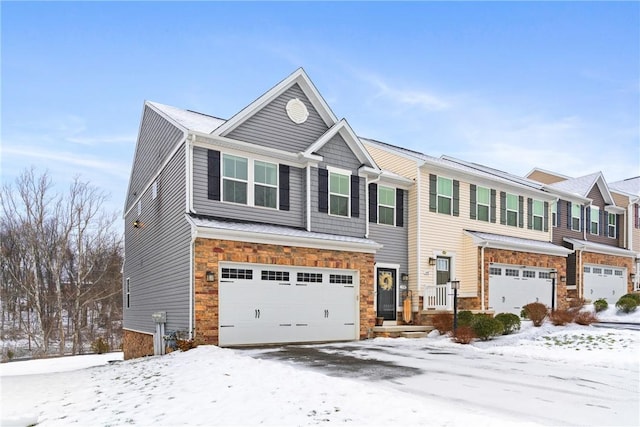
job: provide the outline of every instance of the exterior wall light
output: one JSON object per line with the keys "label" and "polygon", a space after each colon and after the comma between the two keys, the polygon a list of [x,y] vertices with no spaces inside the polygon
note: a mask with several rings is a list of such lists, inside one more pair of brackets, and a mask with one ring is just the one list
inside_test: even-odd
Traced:
{"label": "exterior wall light", "polygon": [[206,281],[209,282],[214,282],[215,280],[215,272],[211,271],[207,271],[206,274]]}
{"label": "exterior wall light", "polygon": [[436,259],[432,257],[431,256],[428,260],[428,262],[430,266],[434,266],[436,263]]}
{"label": "exterior wall light", "polygon": [[407,273],[403,273],[401,276],[401,280],[404,282],[408,282],[409,280],[409,275]]}
{"label": "exterior wall light", "polygon": [[139,220],[135,220],[134,222],[133,220],[133,227],[136,228],[140,228],[141,226],[141,222]]}

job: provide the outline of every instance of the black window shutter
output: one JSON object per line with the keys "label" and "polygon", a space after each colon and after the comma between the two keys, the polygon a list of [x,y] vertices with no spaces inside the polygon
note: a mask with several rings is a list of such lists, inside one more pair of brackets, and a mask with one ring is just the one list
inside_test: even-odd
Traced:
{"label": "black window shutter", "polygon": [[220,152],[215,150],[207,150],[207,195],[208,199],[215,200],[220,200],[220,178],[221,174],[220,169]]}
{"label": "black window shutter", "polygon": [[548,220],[549,204],[548,202],[544,202],[544,206],[543,221],[543,230],[546,232],[548,232]]}
{"label": "black window shutter", "polygon": [[585,226],[584,224],[585,230],[586,230],[590,232],[591,230],[591,207],[587,207],[585,210]]}
{"label": "black window shutter", "polygon": [[360,200],[359,196],[360,184],[360,177],[356,175],[352,175],[351,178],[351,217],[358,218],[359,216]]}
{"label": "black window shutter", "polygon": [[373,223],[377,223],[378,188],[377,184],[371,183],[369,186],[369,222]]}
{"label": "black window shutter", "polygon": [[635,204],[634,207],[635,225],[636,228],[640,228],[640,219],[639,204]]}
{"label": "black window shutter", "polygon": [[289,211],[290,209],[289,198],[290,200],[290,183],[289,178],[290,170],[288,165],[279,165],[279,210]]}
{"label": "black window shutter", "polygon": [[322,213],[328,213],[328,170],[324,169],[318,169],[318,211]]}
{"label": "black window shutter", "polygon": [[561,219],[561,205],[562,205],[560,200],[559,199],[556,203],[556,227],[560,227]]}
{"label": "black window shutter", "polygon": [[608,215],[604,208],[603,210],[602,208],[601,215],[601,235],[606,236],[608,235]]}
{"label": "black window shutter", "polygon": [[567,227],[568,229],[572,229],[572,206],[571,202],[568,201],[567,204]]}
{"label": "black window shutter", "polygon": [[580,229],[581,231],[585,230],[585,220],[584,222],[585,216],[585,207],[583,206],[581,206],[580,213],[580,220],[581,224],[580,225]]}
{"label": "black window shutter", "polygon": [[527,198],[527,207],[528,211],[527,216],[527,228],[532,230],[533,226],[533,201],[531,198]]}
{"label": "black window shutter", "polygon": [[437,176],[433,174],[429,174],[429,210],[432,212],[436,212],[437,208]]}
{"label": "black window shutter", "polygon": [[523,228],[524,226],[524,198],[523,196],[519,196],[519,215],[518,224],[520,228]]}
{"label": "black window shutter", "polygon": [[453,180],[453,216],[459,216],[459,181],[457,180]]}
{"label": "black window shutter", "polygon": [[404,190],[400,189],[396,189],[396,227],[404,227]]}
{"label": "black window shutter", "polygon": [[506,193],[501,191],[500,194],[500,224],[506,224]]}
{"label": "black window shutter", "polygon": [[619,238],[620,234],[620,215],[616,215],[616,238]]}
{"label": "black window shutter", "polygon": [[496,223],[496,190],[492,189],[490,191],[491,196],[490,207],[490,214],[491,218],[490,219],[492,223]]}
{"label": "black window shutter", "polygon": [[476,190],[476,185],[472,184],[470,186],[470,219],[476,219],[476,205],[477,203],[476,194],[477,188]]}

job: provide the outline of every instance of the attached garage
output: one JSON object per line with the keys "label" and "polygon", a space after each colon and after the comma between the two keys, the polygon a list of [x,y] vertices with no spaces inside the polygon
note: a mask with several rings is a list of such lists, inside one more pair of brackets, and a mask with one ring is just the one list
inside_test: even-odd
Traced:
{"label": "attached garage", "polygon": [[524,305],[534,302],[539,302],[551,307],[553,287],[549,269],[526,266],[505,264],[492,264],[489,268],[489,309],[498,313],[507,312],[519,315]]}
{"label": "attached garage", "polygon": [[354,340],[359,338],[359,312],[358,308],[359,274],[356,270],[236,263],[225,263],[219,264],[219,345],[224,346],[305,342]]}
{"label": "attached garage", "polygon": [[583,268],[584,276],[584,297],[592,301],[602,298],[606,300],[610,304],[614,304],[619,298],[627,293],[627,268],[604,265],[585,264]]}

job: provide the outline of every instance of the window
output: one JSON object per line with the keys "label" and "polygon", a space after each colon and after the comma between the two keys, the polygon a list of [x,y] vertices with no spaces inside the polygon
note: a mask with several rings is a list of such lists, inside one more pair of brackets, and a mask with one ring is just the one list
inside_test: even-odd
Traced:
{"label": "window", "polygon": [[492,275],[502,275],[502,269],[497,267],[490,267],[489,270],[489,274]]}
{"label": "window", "polygon": [[157,181],[155,181],[152,186],[152,200],[156,199],[158,192],[158,188]]}
{"label": "window", "polygon": [[507,193],[506,198],[506,214],[507,218],[506,224],[512,226],[518,226],[519,209],[518,196],[511,194]]}
{"label": "window", "polygon": [[557,211],[557,207],[558,203],[552,203],[551,206],[552,226],[557,228],[558,224],[558,219],[557,221],[558,216]]}
{"label": "window", "polygon": [[289,272],[284,271],[262,270],[261,273],[261,279],[267,281],[283,281],[288,282],[289,280]]}
{"label": "window", "polygon": [[260,206],[272,208],[276,208],[277,204],[278,183],[277,182],[277,165],[275,164],[255,160],[254,165],[254,202],[255,206]]}
{"label": "window", "polygon": [[580,231],[581,227],[581,206],[578,204],[572,203],[571,206],[571,229],[575,231]]}
{"label": "window", "polygon": [[590,273],[591,270],[590,267],[586,267],[586,265],[583,270],[584,270],[585,273]]}
{"label": "window", "polygon": [[550,279],[550,272],[539,272],[538,274],[538,278],[541,279]]}
{"label": "window", "polygon": [[353,284],[353,277],[352,275],[330,274],[330,283],[333,284],[345,284],[349,285]]}
{"label": "window", "polygon": [[451,179],[441,177],[437,176],[437,212],[451,215],[452,211],[453,184]]}
{"label": "window", "polygon": [[532,227],[534,230],[543,231],[544,206],[544,202],[537,200],[533,200],[532,207],[532,223],[533,221]]}
{"label": "window", "polygon": [[619,276],[619,277],[623,276],[623,271],[621,270],[615,270],[614,273],[615,276]]}
{"label": "window", "polygon": [[350,181],[349,175],[342,174],[334,172],[329,172],[329,213],[332,215],[345,216],[349,216]]}
{"label": "window", "polygon": [[597,274],[602,274],[602,268],[595,267],[592,269],[592,273]]}
{"label": "window", "polygon": [[477,187],[476,194],[476,210],[477,208],[476,217],[479,220],[489,222],[490,220],[490,189],[482,187]]}
{"label": "window", "polygon": [[322,283],[323,278],[322,277],[322,273],[297,273],[297,281],[299,282],[316,283]]}
{"label": "window", "polygon": [[617,215],[613,213],[608,213],[608,237],[613,238],[617,237],[616,236],[616,220]]}
{"label": "window", "polygon": [[590,209],[590,233],[596,235],[598,235],[600,231],[599,223],[600,213],[599,207],[592,206]]}
{"label": "window", "polygon": [[380,224],[395,225],[395,208],[396,202],[395,197],[396,193],[395,189],[388,187],[378,186],[378,223]]}
{"label": "window", "polygon": [[613,270],[611,269],[604,269],[603,273],[605,274],[603,275],[611,275],[613,274]]}
{"label": "window", "polygon": [[223,268],[222,269],[222,279],[238,279],[253,280],[253,270],[249,269],[224,268]]}
{"label": "window", "polygon": [[126,308],[130,308],[130,278],[126,278],[126,290],[125,288],[126,296],[126,300],[125,305],[126,303]]}
{"label": "window", "polygon": [[523,273],[523,277],[526,278],[535,278],[536,276],[535,271],[524,270]]}
{"label": "window", "polygon": [[514,277],[519,277],[519,270],[511,269],[507,268],[506,270],[505,268],[505,276]]}
{"label": "window", "polygon": [[226,154],[223,157],[223,200],[229,202],[247,204],[248,159]]}

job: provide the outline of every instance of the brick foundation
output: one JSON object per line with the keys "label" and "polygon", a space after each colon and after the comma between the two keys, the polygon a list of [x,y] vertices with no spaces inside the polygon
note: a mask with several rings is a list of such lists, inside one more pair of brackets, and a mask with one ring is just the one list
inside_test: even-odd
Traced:
{"label": "brick foundation", "polygon": [[153,335],[127,330],[123,330],[123,345],[124,359],[126,360],[139,357],[150,356],[154,355]]}
{"label": "brick foundation", "polygon": [[206,282],[205,277],[206,271],[218,271],[219,262],[228,262],[249,263],[358,270],[360,277],[359,297],[360,319],[360,338],[365,339],[375,324],[374,284],[374,254],[306,248],[199,238],[195,242],[194,262],[195,338],[201,343],[217,345],[219,336],[218,325],[218,276],[214,282]]}

